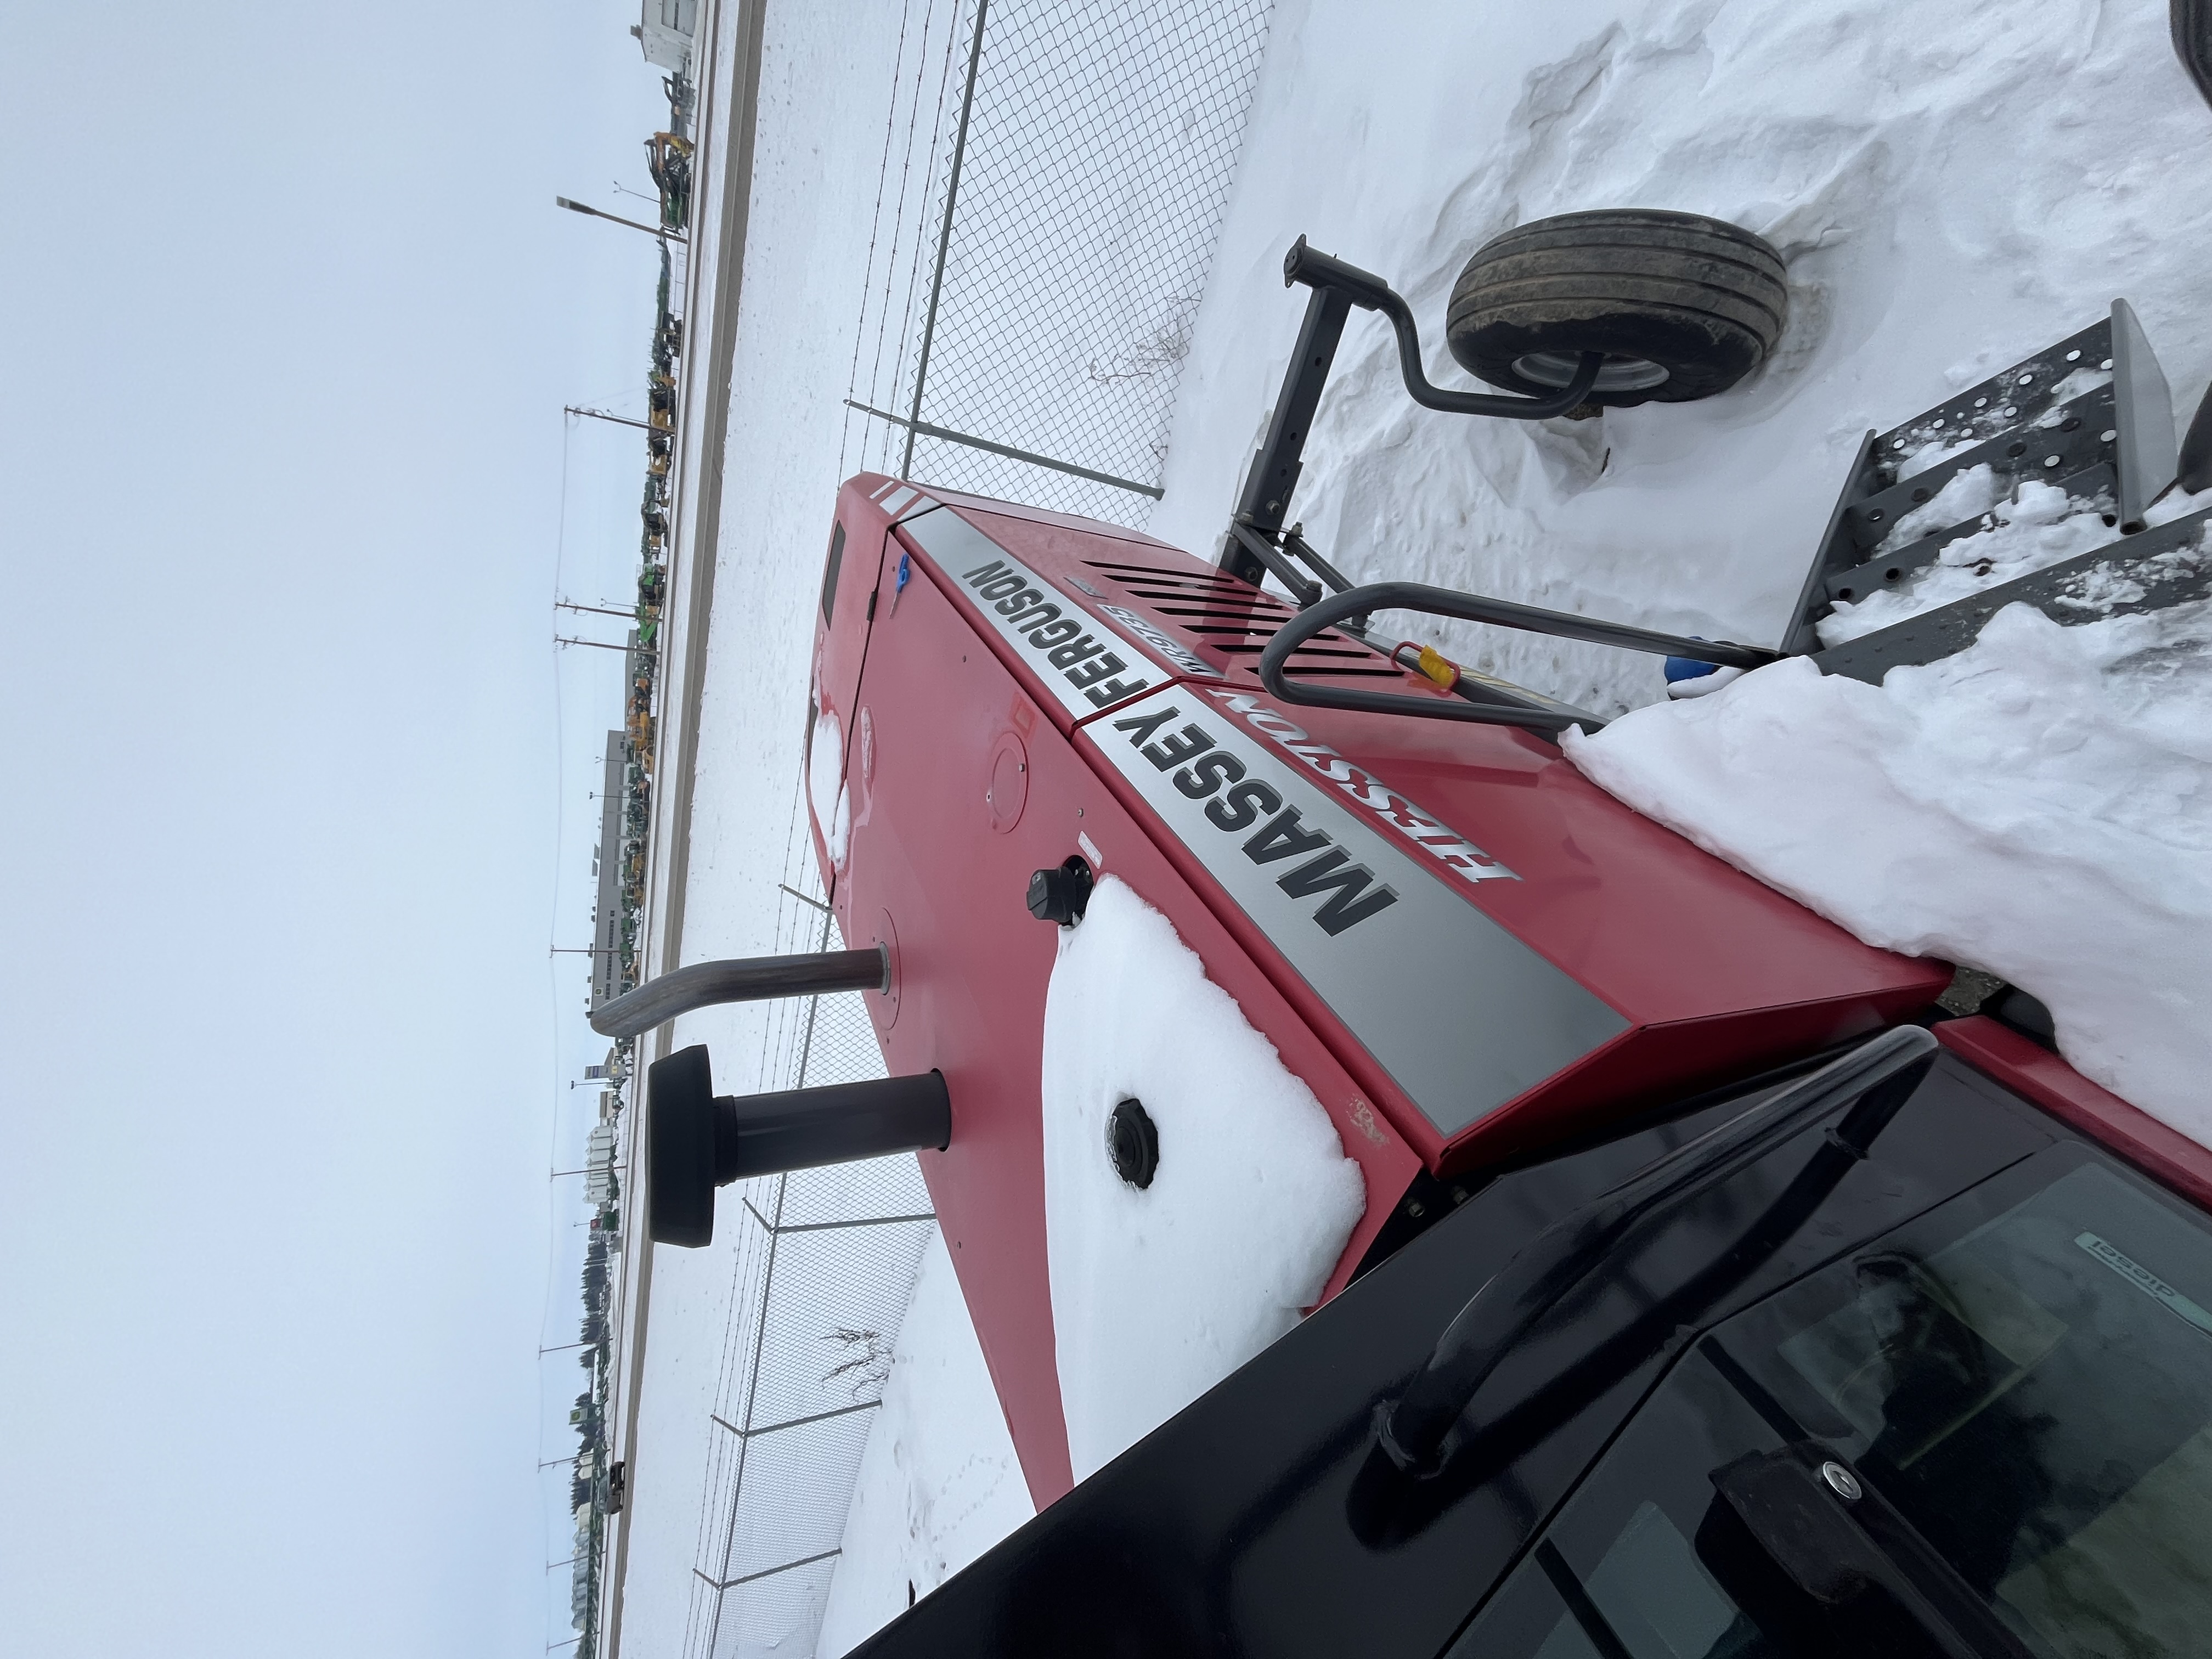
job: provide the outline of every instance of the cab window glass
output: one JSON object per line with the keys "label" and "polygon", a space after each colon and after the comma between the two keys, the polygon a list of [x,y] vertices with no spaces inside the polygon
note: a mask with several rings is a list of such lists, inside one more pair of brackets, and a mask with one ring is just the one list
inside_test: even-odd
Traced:
{"label": "cab window glass", "polygon": [[821,609],[825,624],[831,621],[845,542],[845,531],[841,520],[834,525],[832,539],[826,561],[821,598]]}
{"label": "cab window glass", "polygon": [[2154,1196],[2082,1148],[2061,1146],[2027,1162],[1730,1321],[1678,1366],[1454,1650],[1457,1654],[1697,1659],[1864,1645],[1849,1610],[1814,1605],[1720,1498],[1715,1476],[1749,1456],[1835,1457],[1869,1490],[1838,1514],[1902,1517],[1893,1535],[1873,1528],[1877,1553],[1941,1605],[1975,1607],[2002,1626],[1998,1639],[2052,1659],[2153,1659],[2202,1653],[2212,1619],[2212,1239],[2202,1219]]}

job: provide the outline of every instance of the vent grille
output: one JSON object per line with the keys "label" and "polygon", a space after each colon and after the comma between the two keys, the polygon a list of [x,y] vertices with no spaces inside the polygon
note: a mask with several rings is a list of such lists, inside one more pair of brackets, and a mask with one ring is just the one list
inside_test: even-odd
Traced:
{"label": "vent grille", "polygon": [[[1224,573],[1095,560],[1084,562],[1127,598],[1139,600],[1153,617],[1199,644],[1256,667],[1256,659],[1279,630],[1297,613],[1289,604]],[[1297,648],[1285,665],[1285,673],[1402,679],[1403,672],[1359,641],[1328,629]]]}

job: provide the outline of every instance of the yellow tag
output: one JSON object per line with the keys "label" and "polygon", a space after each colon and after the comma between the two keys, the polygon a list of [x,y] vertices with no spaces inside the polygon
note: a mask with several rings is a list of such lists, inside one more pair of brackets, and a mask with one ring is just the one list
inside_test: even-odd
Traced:
{"label": "yellow tag", "polygon": [[1428,646],[1422,646],[1419,651],[1417,665],[1422,674],[1443,689],[1450,690],[1461,677],[1458,666]]}

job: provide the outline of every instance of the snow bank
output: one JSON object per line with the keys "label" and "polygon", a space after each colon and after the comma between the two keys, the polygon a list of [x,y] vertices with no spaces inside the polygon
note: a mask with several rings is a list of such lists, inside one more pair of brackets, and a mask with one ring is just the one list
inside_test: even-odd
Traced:
{"label": "snow bank", "polygon": [[2077,1069],[2203,1143],[2212,1139],[2212,605],[2062,627],[2024,604],[1999,611],[1972,648],[1933,665],[1893,670],[1879,690],[1791,659],[1751,674],[1710,697],[1638,710],[1590,738],[1570,733],[1565,750],[1587,775],[1630,804],[1878,945],[1975,966],[2025,988],[2053,1011],[2061,1049]]}
{"label": "snow bank", "polygon": [[[1321,1105],[1162,917],[1123,883],[1109,876],[1095,889],[1082,924],[1063,933],[1047,997],[1042,1092],[1048,1262],[1060,1379],[1073,1473],[1083,1480],[1291,1328],[1318,1296],[1364,1207],[1363,1179]],[[1107,1151],[1107,1121],[1119,1102],[1139,1099],[1158,1130],[1159,1164],[1149,1186],[1140,1191],[1117,1176]]]}
{"label": "snow bank", "polygon": [[[2212,313],[2201,296],[2212,256],[2212,205],[2196,161],[2212,143],[2212,115],[2173,58],[2165,6],[2061,0],[1998,12],[1983,1],[1568,0],[1471,12],[1425,0],[1280,0],[1222,247],[1193,336],[1153,535],[1205,552],[1218,540],[1295,337],[1305,295],[1282,289],[1279,260],[1294,237],[1389,278],[1413,307],[1433,380],[1472,385],[1443,349],[1441,324],[1451,282],[1479,245],[1518,222],[1565,212],[1633,204],[1712,214],[1763,234],[1787,260],[1791,317],[1775,356],[1745,386],[1707,402],[1608,411],[1597,421],[1521,423],[1465,418],[1414,407],[1401,386],[1389,326],[1355,313],[1315,422],[1292,515],[1338,566],[1362,580],[1413,579],[1706,638],[1778,641],[1862,434],[1893,426],[2106,314],[2116,295],[2135,305],[2187,417],[2212,366]],[[1536,635],[1424,619],[1409,627],[1456,659],[1608,714],[1662,698],[1657,660]]]}
{"label": "snow bank", "polygon": [[894,1347],[892,1366],[860,1469],[815,1652],[823,1659],[844,1654],[1032,1516],[1035,1510],[942,1236],[933,1233],[920,1268],[912,1303]]}
{"label": "snow bank", "polygon": [[[1984,589],[2016,579],[2121,539],[2107,520],[2113,508],[2110,501],[2081,501],[2053,484],[2031,479],[2021,482],[2014,499],[1988,507],[1986,488],[1978,485],[1964,493],[1981,501],[1960,512],[1930,516],[1899,545],[1987,510],[1987,527],[1945,544],[1935,563],[1856,603],[1839,602],[1815,627],[1822,645],[1835,646]],[[1950,485],[1923,507],[1899,521],[1900,534],[1922,514],[1943,506],[1954,492]],[[1978,465],[1954,477],[1952,486],[1990,469]]]}

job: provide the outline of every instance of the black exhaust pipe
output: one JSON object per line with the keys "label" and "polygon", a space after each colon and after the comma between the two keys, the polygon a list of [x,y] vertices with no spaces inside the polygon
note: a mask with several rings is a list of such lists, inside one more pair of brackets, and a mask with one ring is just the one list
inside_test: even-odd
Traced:
{"label": "black exhaust pipe", "polygon": [[715,1188],[738,1180],[924,1149],[944,1149],[951,1136],[949,1096],[939,1072],[740,1097],[713,1096],[708,1048],[695,1044],[656,1062],[648,1069],[646,1135],[647,1233],[655,1243],[701,1247],[712,1242]]}
{"label": "black exhaust pipe", "polygon": [[596,1032],[618,1039],[634,1037],[680,1015],[707,1006],[889,988],[889,956],[882,945],[862,950],[699,963],[677,969],[607,1001],[591,1013],[590,1023]]}

